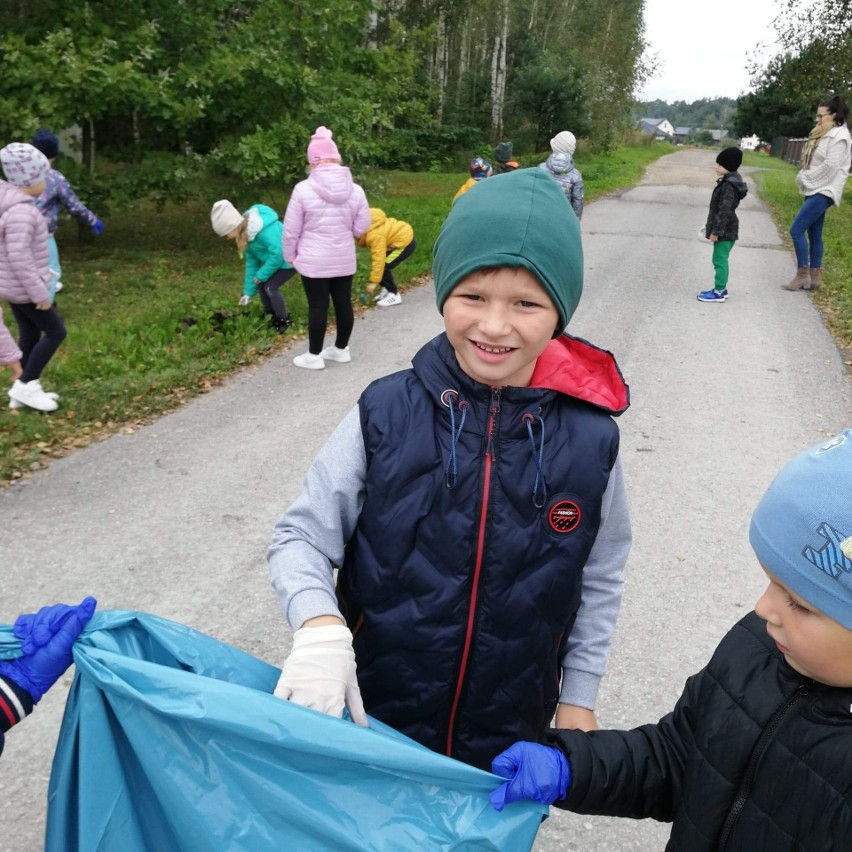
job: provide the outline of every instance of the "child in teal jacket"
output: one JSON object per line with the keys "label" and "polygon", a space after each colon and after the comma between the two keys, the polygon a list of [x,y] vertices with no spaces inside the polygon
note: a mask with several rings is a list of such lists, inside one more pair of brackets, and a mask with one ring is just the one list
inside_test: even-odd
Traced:
{"label": "child in teal jacket", "polygon": [[239,301],[239,305],[247,305],[252,297],[259,295],[265,313],[272,314],[271,326],[282,334],[292,323],[280,288],[297,272],[283,259],[282,248],[283,225],[276,212],[270,207],[260,204],[253,205],[242,214],[228,200],[220,200],[214,204],[211,213],[211,221],[214,231],[220,236],[235,240],[240,254],[245,259],[245,273],[243,295]]}

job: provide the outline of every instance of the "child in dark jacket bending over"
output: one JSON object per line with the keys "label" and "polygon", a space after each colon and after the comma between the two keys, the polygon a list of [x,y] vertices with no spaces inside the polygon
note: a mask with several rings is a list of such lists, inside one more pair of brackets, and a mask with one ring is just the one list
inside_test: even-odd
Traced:
{"label": "child in dark jacket bending over", "polygon": [[747,850],[751,852],[793,852],[849,849],[852,842],[852,480],[852,429],[797,456],[778,474],[752,515],[750,541],[769,583],[753,611],[729,631],[703,671],[689,679],[675,710],[656,723],[628,731],[549,731],[538,743],[518,742],[494,761],[493,772],[510,779],[491,794],[498,811],[511,802],[529,798],[581,813],[655,819],[674,823],[667,850]]}

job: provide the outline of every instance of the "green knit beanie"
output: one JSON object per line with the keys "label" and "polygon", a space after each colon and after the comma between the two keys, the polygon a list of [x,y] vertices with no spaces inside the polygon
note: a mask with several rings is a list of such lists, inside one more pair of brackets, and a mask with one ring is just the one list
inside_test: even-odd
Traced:
{"label": "green knit beanie", "polygon": [[506,163],[511,160],[513,152],[513,145],[511,141],[505,142],[506,141],[498,143],[494,148],[493,153],[495,161],[502,163]]}
{"label": "green knit beanie", "polygon": [[441,230],[433,250],[433,275],[438,309],[442,312],[444,303],[453,289],[467,276],[476,271],[491,268],[524,268],[534,275],[550,296],[559,314],[562,329],[568,324],[580,300],[583,284],[583,257],[579,221],[558,185],[546,172],[538,168],[527,168],[481,180],[456,200]]}

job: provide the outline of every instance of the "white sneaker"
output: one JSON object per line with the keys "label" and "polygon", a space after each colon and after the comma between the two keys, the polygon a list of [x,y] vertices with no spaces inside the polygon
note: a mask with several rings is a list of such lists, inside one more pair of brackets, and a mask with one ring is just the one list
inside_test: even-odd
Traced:
{"label": "white sneaker", "polygon": [[314,370],[320,370],[325,368],[324,360],[322,355],[315,355],[307,352],[297,356],[293,359],[293,364],[297,367]]}
{"label": "white sneaker", "polygon": [[63,288],[63,283],[59,280],[56,284],[55,291],[53,292],[57,293],[60,292]]}
{"label": "white sneaker", "polygon": [[50,397],[43,390],[38,380],[34,380],[28,383],[24,383],[17,379],[8,392],[9,398],[23,405],[42,411],[55,411],[58,407],[57,400]]}
{"label": "white sneaker", "polygon": [[348,346],[342,349],[335,346],[330,346],[323,350],[320,357],[326,361],[329,361],[341,363],[347,363],[351,362],[351,355]]}
{"label": "white sneaker", "polygon": [[373,297],[373,302],[378,302],[385,298],[389,294],[388,290],[384,287],[382,287],[379,293]]}
{"label": "white sneaker", "polygon": [[386,307],[400,305],[402,301],[401,296],[397,293],[389,293],[376,303],[380,307]]}
{"label": "white sneaker", "polygon": [[[24,404],[10,397],[9,402],[9,409],[14,410],[26,407]],[[45,396],[58,402],[60,398],[59,394],[54,392],[45,392]]]}

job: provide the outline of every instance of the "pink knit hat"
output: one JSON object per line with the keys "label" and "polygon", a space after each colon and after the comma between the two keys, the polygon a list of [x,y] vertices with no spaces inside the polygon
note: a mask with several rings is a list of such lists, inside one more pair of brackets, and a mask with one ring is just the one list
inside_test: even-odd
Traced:
{"label": "pink knit hat", "polygon": [[320,126],[316,130],[312,137],[307,149],[307,159],[310,164],[315,164],[324,159],[332,159],[341,160],[336,144],[332,139],[332,131],[324,126]]}
{"label": "pink knit hat", "polygon": [[5,176],[8,182],[19,187],[30,187],[38,185],[45,179],[50,168],[49,162],[43,153],[28,143],[11,143],[0,150],[0,161]]}

